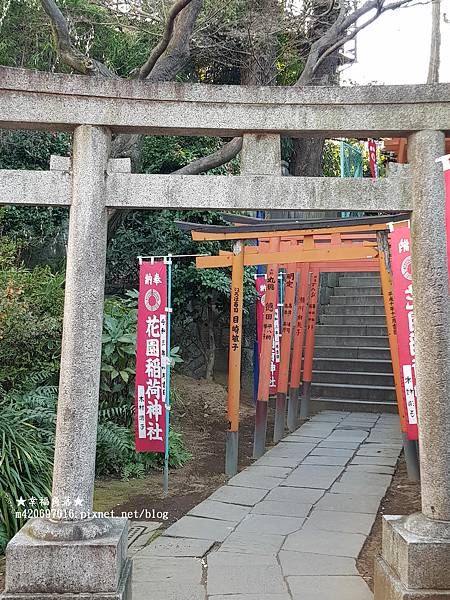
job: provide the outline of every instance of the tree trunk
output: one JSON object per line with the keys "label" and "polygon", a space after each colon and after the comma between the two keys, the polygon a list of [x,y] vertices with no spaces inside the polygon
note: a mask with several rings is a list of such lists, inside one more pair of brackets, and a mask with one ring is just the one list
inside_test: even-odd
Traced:
{"label": "tree trunk", "polygon": [[[325,138],[296,138],[293,142],[293,152],[290,164],[290,171],[292,175],[299,176],[314,176],[318,177],[323,176],[323,165],[322,163]],[[313,75],[304,80],[301,85],[330,85],[337,84],[338,50],[324,60]]]}
{"label": "tree trunk", "polygon": [[441,0],[433,0],[432,9],[432,20],[431,43],[429,65],[427,83],[439,83],[440,58],[441,34],[440,29],[440,17]]}
{"label": "tree trunk", "polygon": [[[293,142],[293,152],[290,164],[290,173],[295,176],[323,176],[323,150],[325,138],[295,138]],[[310,67],[309,61],[305,64],[305,68],[299,79],[297,85],[302,86],[323,85],[337,84],[338,50],[326,58],[314,72]],[[339,9],[335,8],[328,12],[325,17],[318,19],[311,28],[309,35],[310,40],[318,39],[327,32],[336,18]],[[318,0],[315,4],[312,16],[324,15],[329,7],[329,0]]]}

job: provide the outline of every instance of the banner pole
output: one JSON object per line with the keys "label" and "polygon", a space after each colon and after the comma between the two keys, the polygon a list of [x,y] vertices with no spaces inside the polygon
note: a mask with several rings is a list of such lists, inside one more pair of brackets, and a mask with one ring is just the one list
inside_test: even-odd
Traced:
{"label": "banner pole", "polygon": [[169,434],[170,412],[171,407],[170,398],[170,381],[171,359],[171,322],[172,306],[171,302],[172,270],[172,255],[170,254],[163,259],[167,266],[167,347],[166,370],[166,414],[165,412],[166,422],[165,449],[164,462],[163,485],[163,494],[165,498],[168,494],[169,476]]}

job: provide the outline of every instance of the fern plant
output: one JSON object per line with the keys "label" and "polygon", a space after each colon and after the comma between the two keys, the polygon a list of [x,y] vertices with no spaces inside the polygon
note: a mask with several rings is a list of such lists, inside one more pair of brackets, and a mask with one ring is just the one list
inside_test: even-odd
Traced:
{"label": "fern plant", "polygon": [[[24,524],[23,518],[15,518],[19,499],[42,498],[50,497],[56,415],[57,396],[58,388],[50,380],[54,375],[47,373],[31,374],[26,385],[21,389],[5,393],[0,391],[0,554],[7,542]],[[165,455],[152,453],[135,453],[134,427],[121,425],[122,415],[118,414],[119,423],[115,421],[116,410],[110,407],[99,411],[96,466],[96,474],[100,476],[115,476],[127,479],[142,477],[152,469],[162,469]],[[174,468],[182,466],[191,456],[185,449],[181,435],[170,430],[169,439],[169,467]]]}
{"label": "fern plant", "polygon": [[49,497],[52,471],[53,449],[52,436],[48,435],[50,431],[37,424],[41,419],[42,413],[39,409],[25,408],[25,402],[18,406],[13,404],[9,399],[1,403],[0,422],[0,524],[0,538],[3,542],[13,536],[24,523],[22,518],[17,519],[15,513],[18,509],[18,499]]}

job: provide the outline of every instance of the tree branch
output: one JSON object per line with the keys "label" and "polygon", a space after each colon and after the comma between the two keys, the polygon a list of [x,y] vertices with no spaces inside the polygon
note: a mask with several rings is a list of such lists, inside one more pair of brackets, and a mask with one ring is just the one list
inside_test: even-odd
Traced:
{"label": "tree branch", "polygon": [[190,58],[190,42],[195,24],[199,13],[203,5],[203,0],[191,0],[187,3],[186,0],[178,0],[177,5],[184,1],[185,7],[181,9],[169,27],[172,27],[172,33],[166,46],[155,62],[153,66],[146,77],[147,81],[153,82],[170,81],[180,72]]}
{"label": "tree branch", "polygon": [[441,34],[440,27],[440,16],[441,0],[433,0],[432,11],[432,26],[431,43],[427,83],[439,83],[440,58]]}
{"label": "tree branch", "polygon": [[[361,7],[345,17],[345,13],[343,10],[344,4],[342,5],[340,13],[336,20],[326,33],[313,43],[302,73],[296,85],[308,85],[313,77],[318,68],[325,59],[348,41],[354,38],[359,32],[377,19],[380,15],[389,10],[393,10],[412,3],[415,0],[398,0],[387,5],[385,0],[368,0]],[[349,29],[356,24],[358,20],[374,9],[376,13],[364,23],[357,27],[351,33],[347,33]]]}
{"label": "tree branch", "polygon": [[202,157],[179,169],[172,174],[181,175],[196,175],[225,164],[237,156],[237,154],[242,150],[243,138],[241,137],[236,137],[215,152],[205,157]]}
{"label": "tree branch", "polygon": [[156,64],[159,59],[167,49],[171,40],[173,35],[176,18],[182,10],[190,4],[192,0],[178,0],[173,4],[168,13],[167,19],[162,39],[152,51],[147,61],[140,69],[138,79],[146,79]]}
{"label": "tree branch", "polygon": [[102,63],[85,55],[76,48],[72,43],[67,22],[58,6],[54,0],[41,0],[42,7],[50,19],[52,29],[58,53],[62,61],[79,73],[87,75],[100,75],[112,78],[118,78],[115,74]]}

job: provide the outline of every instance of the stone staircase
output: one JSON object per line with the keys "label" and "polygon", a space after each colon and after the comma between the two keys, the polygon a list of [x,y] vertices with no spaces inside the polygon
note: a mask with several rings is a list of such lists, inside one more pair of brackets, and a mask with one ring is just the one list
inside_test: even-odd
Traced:
{"label": "stone staircase", "polygon": [[328,304],[320,316],[316,328],[313,372],[312,395],[324,401],[340,403],[383,406],[396,406],[396,398],[387,332],[380,278],[378,273],[348,273],[341,275]]}

